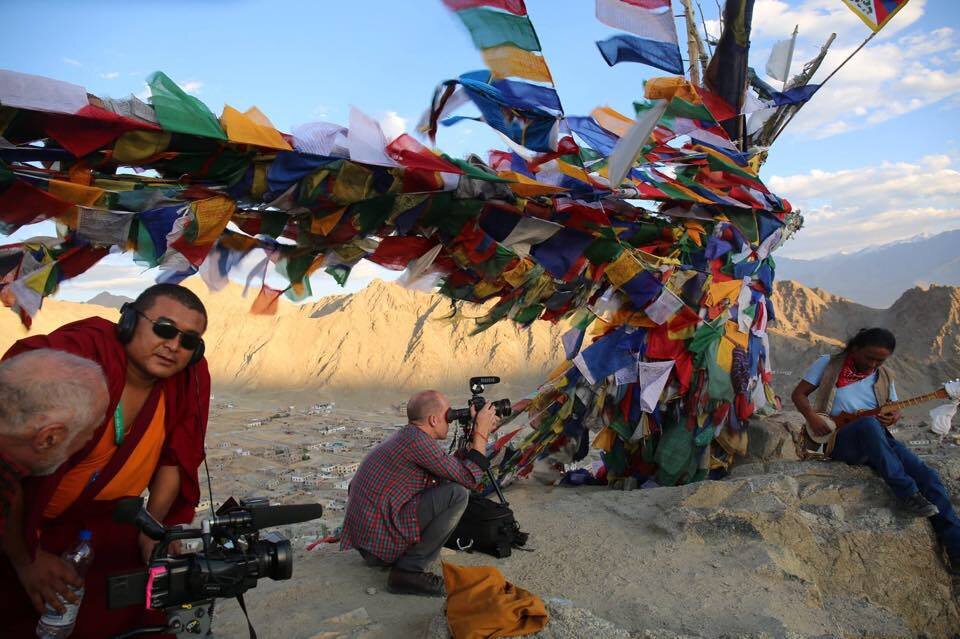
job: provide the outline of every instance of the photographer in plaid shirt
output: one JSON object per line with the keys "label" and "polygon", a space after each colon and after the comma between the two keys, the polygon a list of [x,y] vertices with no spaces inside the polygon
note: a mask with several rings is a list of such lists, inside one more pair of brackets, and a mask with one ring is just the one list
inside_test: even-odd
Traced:
{"label": "photographer in plaid shirt", "polygon": [[438,391],[424,391],[412,397],[407,404],[408,424],[372,450],[362,463],[350,485],[342,535],[341,550],[356,548],[369,566],[391,567],[386,588],[392,593],[440,596],[444,595],[442,578],[429,571],[444,544],[458,523],[467,505],[470,489],[476,487],[489,464],[485,456],[487,438],[496,427],[497,419],[491,402],[475,414],[472,447],[462,459],[445,453],[438,441],[446,439],[450,426],[447,415],[450,404],[446,396]]}

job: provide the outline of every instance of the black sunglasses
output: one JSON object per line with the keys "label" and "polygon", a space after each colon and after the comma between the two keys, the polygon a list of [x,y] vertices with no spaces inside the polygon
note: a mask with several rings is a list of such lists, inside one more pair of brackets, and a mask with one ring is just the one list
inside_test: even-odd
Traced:
{"label": "black sunglasses", "polygon": [[137,309],[137,314],[153,324],[153,333],[163,339],[172,339],[179,334],[179,342],[182,347],[187,350],[194,351],[199,347],[202,342],[202,338],[197,334],[181,330],[170,320],[164,317],[153,320]]}

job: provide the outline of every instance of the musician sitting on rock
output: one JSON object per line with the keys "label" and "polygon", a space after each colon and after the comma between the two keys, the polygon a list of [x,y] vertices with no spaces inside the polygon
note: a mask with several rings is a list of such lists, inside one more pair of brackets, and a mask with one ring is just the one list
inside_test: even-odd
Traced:
{"label": "musician sitting on rock", "polygon": [[882,410],[879,415],[859,417],[831,433],[831,426],[821,415],[837,416],[841,414],[881,408],[897,400],[892,372],[882,365],[895,349],[896,339],[890,331],[882,328],[861,329],[847,344],[843,351],[833,356],[822,356],[811,366],[792,393],[792,400],[806,420],[810,430],[821,437],[828,435],[825,451],[830,458],[852,464],[869,466],[884,479],[898,499],[903,509],[915,517],[929,517],[938,538],[947,552],[952,570],[960,572],[960,521],[938,474],[886,430],[900,419],[900,410]]}

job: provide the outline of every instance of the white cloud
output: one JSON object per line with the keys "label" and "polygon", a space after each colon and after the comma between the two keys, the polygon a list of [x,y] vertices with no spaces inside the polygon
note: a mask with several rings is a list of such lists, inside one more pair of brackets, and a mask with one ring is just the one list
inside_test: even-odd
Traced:
{"label": "white cloud", "polygon": [[394,111],[388,111],[379,119],[379,123],[388,142],[393,140],[400,135],[406,132],[406,128],[407,120]]}
{"label": "white cloud", "polygon": [[100,76],[101,78],[110,80],[118,78],[120,75],[120,73],[116,71],[110,71],[112,72],[101,73]]}
{"label": "white cloud", "polygon": [[195,80],[189,80],[179,85],[185,92],[196,95],[200,93],[202,88],[205,84],[201,81]]}
{"label": "white cloud", "polygon": [[67,57],[62,57],[62,62],[69,65],[79,67],[83,66],[81,62],[75,59]]}
{"label": "white cloud", "polygon": [[874,165],[836,171],[813,170],[807,173],[788,176],[773,176],[767,181],[772,189],[789,200],[805,217],[805,227],[784,248],[783,255],[806,258],[842,251],[852,251],[871,245],[886,243],[922,233],[933,234],[960,227],[960,162],[955,158],[942,154],[925,156],[918,162],[885,162]]}
{"label": "white cloud", "polygon": [[[955,52],[960,48],[960,40],[955,29],[945,26],[930,30],[912,30],[905,35],[900,34],[923,16],[927,0],[913,0],[837,73],[791,123],[787,135],[799,135],[819,139],[872,126],[941,101],[951,105],[960,91],[960,70]],[[839,0],[804,0],[793,7],[782,0],[757,0],[753,22],[753,40],[762,44],[754,49],[754,66],[761,68],[769,50],[763,48],[763,38],[778,39],[788,37],[794,24],[799,25],[799,35],[792,73],[800,72],[804,61],[814,58],[826,35],[834,31],[838,36],[813,80],[819,82],[840,65],[861,43],[869,32],[857,16]]]}

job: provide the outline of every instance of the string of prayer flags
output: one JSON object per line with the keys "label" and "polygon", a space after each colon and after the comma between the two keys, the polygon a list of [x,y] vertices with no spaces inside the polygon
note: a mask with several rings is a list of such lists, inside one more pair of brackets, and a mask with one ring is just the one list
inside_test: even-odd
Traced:
{"label": "string of prayer flags", "polygon": [[[282,295],[296,302],[311,294],[311,275],[322,270],[342,286],[361,259],[403,272],[402,284],[420,290],[438,290],[455,304],[451,315],[481,331],[499,322],[567,321],[562,341],[567,360],[529,402],[530,429],[503,443],[500,477],[526,472],[539,456],[583,455],[597,432],[611,479],[645,467],[664,481],[690,481],[702,476],[685,465],[711,444],[713,433],[739,432],[743,419],[768,404],[767,326],[774,266],[771,254],[799,225],[799,216],[767,189],[719,123],[737,113],[724,99],[679,77],[650,79],[634,119],[602,106],[585,116],[565,117],[555,88],[484,70],[439,85],[423,128],[456,120],[451,107],[472,101],[486,123],[502,134],[506,148],[461,160],[429,148],[405,133],[388,141],[377,121],[353,108],[348,125],[320,122],[295,127],[291,136],[278,132],[262,112],[225,107],[220,118],[162,74],[154,74],[152,102],[125,105],[85,94],[89,104],[69,113],[4,106],[0,152],[0,230],[7,232],[52,217],[63,224],[61,237],[0,247],[0,300],[28,323],[61,282],[82,272],[110,250],[130,250],[136,263],[159,270],[158,281],[177,282],[198,273],[211,288],[222,288],[246,258],[261,258],[246,279],[259,290],[250,312],[274,313]],[[522,2],[451,0],[447,6],[466,12],[476,40],[498,50],[535,54]],[[669,455],[658,451],[683,420],[704,426]],[[457,307],[462,302],[489,302],[479,317],[470,317]],[[659,202],[653,210],[624,199],[636,196]]]}

